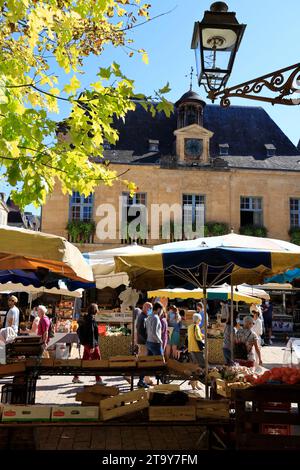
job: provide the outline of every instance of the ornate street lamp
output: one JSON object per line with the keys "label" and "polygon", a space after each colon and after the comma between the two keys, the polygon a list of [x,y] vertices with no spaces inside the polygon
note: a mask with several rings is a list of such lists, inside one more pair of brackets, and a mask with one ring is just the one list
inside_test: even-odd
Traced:
{"label": "ornate street lamp", "polygon": [[240,24],[236,18],[236,12],[228,12],[228,5],[224,2],[215,2],[210,6],[210,11],[206,11],[201,22],[196,22],[194,26],[194,32],[191,46],[195,51],[199,86],[203,85],[207,92],[212,91],[218,91],[226,85],[232,70],[235,58],[245,30],[246,25]]}
{"label": "ornate street lamp", "polygon": [[[206,11],[202,21],[195,23],[191,48],[195,50],[199,86],[203,85],[212,101],[220,97],[220,105],[224,107],[230,106],[230,97],[236,97],[268,102],[273,104],[300,105],[300,63],[284,68],[229,88],[225,88],[227,82],[231,73],[237,52],[243,36],[246,26],[237,21],[235,12],[228,12],[228,5],[224,2],[216,2],[211,5],[210,11]],[[268,93],[264,96],[259,96],[262,91]]]}

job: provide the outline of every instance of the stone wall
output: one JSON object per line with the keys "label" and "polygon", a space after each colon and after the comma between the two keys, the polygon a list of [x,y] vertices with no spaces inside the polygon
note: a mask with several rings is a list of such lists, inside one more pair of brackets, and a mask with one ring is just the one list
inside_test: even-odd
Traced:
{"label": "stone wall", "polygon": [[[206,168],[193,168],[168,169],[153,165],[113,165],[118,174],[130,169],[125,178],[136,183],[139,192],[147,192],[147,207],[155,203],[182,204],[182,194],[198,194],[205,195],[205,221],[214,221],[225,222],[238,233],[240,225],[240,196],[246,196],[263,197],[263,221],[268,230],[268,236],[276,238],[289,240],[288,232],[290,224],[290,212],[289,201],[291,197],[300,198],[300,173],[295,172],[279,171]],[[58,185],[54,192],[48,199],[42,211],[42,231],[67,237],[66,226],[69,214],[69,196],[63,195]],[[95,190],[94,217],[96,224],[100,218],[97,214],[97,209],[100,204],[111,204],[115,207],[117,217],[120,218],[119,198],[126,187],[119,182],[115,182],[112,188],[101,185]],[[94,249],[113,248],[120,245],[119,234],[115,240],[99,240],[96,235],[94,245],[81,245],[82,251],[90,251]],[[147,240],[149,245],[158,243],[158,241]]]}

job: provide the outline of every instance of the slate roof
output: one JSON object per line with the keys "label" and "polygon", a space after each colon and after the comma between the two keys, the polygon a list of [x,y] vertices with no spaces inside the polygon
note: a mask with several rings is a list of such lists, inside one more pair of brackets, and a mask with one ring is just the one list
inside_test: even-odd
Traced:
{"label": "slate roof", "polygon": [[276,155],[281,156],[285,156],[300,155],[299,151],[262,107],[231,106],[226,108],[214,105],[207,105],[204,109],[204,127],[215,133],[210,142],[210,152],[213,157],[219,155],[219,144],[229,143],[229,155],[236,156],[252,156],[256,159],[266,159],[266,151],[265,144],[273,144],[276,148]]}
{"label": "slate roof", "polygon": [[[300,159],[300,149],[294,145],[271,118],[263,108],[246,106],[231,106],[227,108],[223,108],[217,105],[205,105],[203,113],[203,127],[215,133],[210,142],[210,154],[212,158],[219,157],[229,162],[229,166],[262,168],[275,169],[298,169],[297,162],[292,160],[289,164],[287,157],[296,156]],[[120,120],[115,123],[120,135],[119,141],[114,149],[104,151],[105,157],[113,162],[137,164],[159,164],[160,156],[175,155],[175,139],[174,132],[177,128],[177,109],[169,118],[163,113],[159,113],[153,118],[150,112],[146,112],[138,102],[136,110],[128,113],[124,122]],[[149,139],[159,140],[159,152],[149,152]],[[266,144],[273,144],[276,148],[276,157],[266,157]],[[229,144],[228,156],[220,157],[220,153],[219,144]]]}
{"label": "slate roof", "polygon": [[251,156],[225,156],[221,158],[227,163],[229,167],[239,168],[256,169],[266,169],[279,170],[296,171],[300,171],[300,155],[296,156],[275,156],[266,158],[263,160],[255,158]]}

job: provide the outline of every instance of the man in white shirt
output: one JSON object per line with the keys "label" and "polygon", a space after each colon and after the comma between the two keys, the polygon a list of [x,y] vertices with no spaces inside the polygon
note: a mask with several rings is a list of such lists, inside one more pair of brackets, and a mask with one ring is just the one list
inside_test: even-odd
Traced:
{"label": "man in white shirt", "polygon": [[12,295],[8,299],[8,303],[9,309],[7,313],[5,318],[4,327],[12,327],[14,330],[16,334],[18,334],[19,324],[19,310],[16,305],[18,301],[18,298]]}

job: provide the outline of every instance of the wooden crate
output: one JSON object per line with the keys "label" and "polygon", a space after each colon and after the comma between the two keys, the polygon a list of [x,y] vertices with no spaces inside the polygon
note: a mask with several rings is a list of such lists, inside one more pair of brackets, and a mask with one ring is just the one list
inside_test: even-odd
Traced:
{"label": "wooden crate", "polygon": [[217,394],[222,396],[226,398],[230,398],[232,394],[232,390],[241,389],[246,389],[252,386],[248,383],[238,382],[231,382],[221,379],[216,379],[216,390]]}
{"label": "wooden crate", "polygon": [[167,392],[180,391],[180,385],[178,384],[157,384],[159,385],[154,385],[151,389],[152,391],[157,392],[157,391],[162,392]]}
{"label": "wooden crate", "polygon": [[95,404],[99,405],[100,401],[106,399],[107,399],[107,395],[103,395],[87,392],[78,392],[76,395],[75,400],[80,402],[87,403],[92,404],[90,405],[95,405]]}
{"label": "wooden crate", "polygon": [[197,373],[200,369],[199,365],[191,363],[181,363],[178,361],[171,359],[169,359],[166,364],[169,371],[175,374],[175,375],[182,376],[190,377]]}
{"label": "wooden crate", "polygon": [[194,406],[190,406],[149,406],[149,420],[152,421],[196,421],[196,409]]}
{"label": "wooden crate", "polygon": [[223,419],[229,418],[229,408],[230,400],[206,400],[199,397],[189,396],[189,403],[195,406],[196,410],[196,417],[200,419],[202,418]]}
{"label": "wooden crate", "polygon": [[81,368],[81,363],[82,363],[81,359],[65,359],[67,360],[59,359],[54,359],[54,363],[53,366],[56,367],[72,367]]}
{"label": "wooden crate", "polygon": [[117,387],[111,386],[100,385],[96,384],[97,385],[88,386],[84,386],[84,391],[87,392],[95,394],[105,395],[108,396],[115,396],[119,394],[119,390]]}
{"label": "wooden crate", "polygon": [[0,365],[0,376],[11,376],[17,373],[24,372],[25,372],[25,360],[24,362],[14,363],[12,364]]}
{"label": "wooden crate", "polygon": [[90,368],[95,369],[99,368],[100,369],[105,368],[109,368],[109,361],[107,360],[82,360],[82,368]]}
{"label": "wooden crate", "polygon": [[112,398],[108,398],[104,400],[100,401],[100,418],[105,421],[139,411],[149,407],[148,393],[144,390],[136,391],[125,393]]}
{"label": "wooden crate", "polygon": [[132,355],[130,356],[115,356],[110,358],[109,361],[109,367],[111,368],[118,367],[122,367],[126,368],[131,367],[136,367],[136,357]]}
{"label": "wooden crate", "polygon": [[152,367],[150,368],[156,367],[160,367],[165,365],[165,361],[163,356],[138,356],[137,365],[138,368],[143,368]]}

